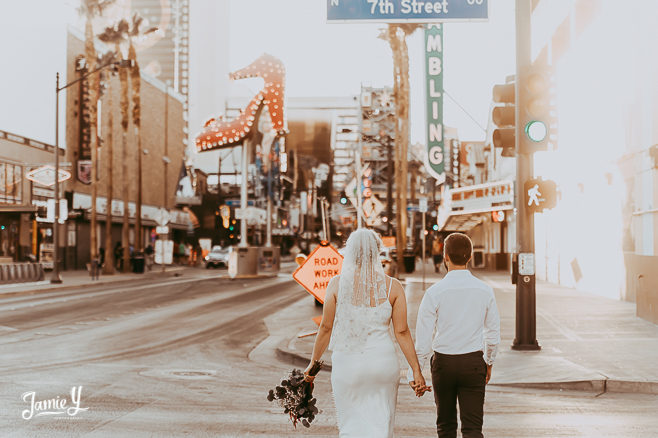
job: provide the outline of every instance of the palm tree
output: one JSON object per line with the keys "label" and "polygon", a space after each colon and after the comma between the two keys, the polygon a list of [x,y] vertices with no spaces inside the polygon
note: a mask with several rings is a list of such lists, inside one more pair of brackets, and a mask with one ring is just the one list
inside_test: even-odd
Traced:
{"label": "palm tree", "polygon": [[381,33],[380,38],[387,40],[393,53],[394,69],[394,93],[397,124],[395,126],[396,160],[400,165],[395,167],[395,181],[397,189],[396,198],[396,215],[397,222],[396,243],[398,273],[403,269],[403,255],[406,248],[407,208],[407,182],[408,176],[407,155],[409,139],[409,58],[406,38],[422,25],[416,24],[389,24],[387,32]]}
{"label": "palm tree", "polygon": [[[109,127],[107,137],[106,158],[107,192],[106,196],[107,200],[106,209],[105,238],[105,262],[103,268],[103,274],[109,275],[114,274],[114,255],[112,249],[112,214],[113,192],[113,175],[112,171],[113,151],[113,133],[114,125],[113,116],[114,112],[112,90],[112,78],[117,74],[117,69],[113,68],[109,73],[103,70],[100,72],[101,94],[106,92],[108,97],[108,123]],[[108,51],[97,61],[101,65],[106,65],[116,60],[118,54],[114,51]]]}
{"label": "palm tree", "polygon": [[132,62],[132,66],[130,72],[132,91],[133,113],[132,111],[134,129],[138,144],[137,153],[137,197],[136,201],[135,244],[135,252],[141,252],[143,242],[141,220],[142,194],[142,153],[140,129],[141,125],[141,86],[140,69],[137,60],[137,55],[135,47],[135,41],[140,38],[157,30],[157,28],[151,28],[145,31],[141,30],[143,19],[139,14],[135,13],[132,18],[131,28],[128,32],[129,49],[128,53],[128,57]]}
{"label": "palm tree", "polygon": [[[93,262],[98,256],[98,252],[96,226],[96,215],[97,177],[96,173],[97,157],[97,137],[93,134],[97,132],[97,105],[100,94],[100,82],[97,75],[92,74],[89,78],[90,101],[88,112],[90,118],[89,127],[92,134],[90,137],[91,161],[91,195],[92,199],[90,227],[90,257]],[[85,57],[88,71],[96,70],[97,62],[92,21],[103,13],[104,9],[111,5],[116,0],[82,0],[78,11],[85,19]]]}
{"label": "palm tree", "polygon": [[[122,242],[123,250],[123,271],[128,272],[130,267],[129,238],[129,211],[128,207],[129,201],[128,158],[127,138],[130,119],[129,115],[130,101],[129,96],[130,88],[128,71],[124,68],[120,68],[118,72],[120,84],[120,103],[122,134],[122,177],[123,183],[122,188],[123,210]],[[105,43],[114,45],[116,53],[121,54],[121,45],[127,41],[130,26],[127,20],[121,19],[117,23],[110,27],[106,27],[102,34],[99,35],[99,39]]]}

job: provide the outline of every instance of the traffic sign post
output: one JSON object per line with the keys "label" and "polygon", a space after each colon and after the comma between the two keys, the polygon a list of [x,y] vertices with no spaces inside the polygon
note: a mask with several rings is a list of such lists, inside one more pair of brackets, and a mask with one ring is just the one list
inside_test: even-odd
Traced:
{"label": "traffic sign post", "polygon": [[343,261],[343,257],[334,247],[329,244],[319,244],[293,274],[293,278],[321,303],[324,303],[327,287],[329,282],[332,278],[340,273]]}
{"label": "traffic sign post", "polygon": [[422,242],[422,279],[423,289],[425,289],[426,267],[426,262],[425,258],[426,254],[426,215],[428,208],[428,201],[426,197],[421,197],[423,198],[419,198],[419,210],[422,215],[422,226],[421,230]]}
{"label": "traffic sign post", "polygon": [[520,350],[537,350],[541,348],[536,338],[536,297],[534,263],[534,215],[527,202],[527,192],[525,188],[525,182],[533,179],[533,154],[526,146],[527,142],[522,121],[525,116],[523,111],[528,95],[528,91],[523,82],[524,75],[531,63],[531,32],[530,25],[532,5],[530,0],[516,0],[515,22],[516,26],[516,45],[515,118],[516,180],[516,232],[518,261],[519,267],[523,262],[525,275],[518,268],[514,275],[516,282],[516,306],[515,337],[511,349]]}

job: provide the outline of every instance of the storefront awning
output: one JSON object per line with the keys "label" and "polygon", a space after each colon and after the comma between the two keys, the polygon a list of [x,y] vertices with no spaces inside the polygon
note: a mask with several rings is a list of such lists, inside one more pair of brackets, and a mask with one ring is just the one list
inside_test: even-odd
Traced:
{"label": "storefront awning", "polygon": [[484,221],[486,217],[501,211],[503,215],[509,210],[514,210],[514,187],[512,181],[501,181],[451,189],[445,191],[438,212],[437,222],[440,230],[447,231],[458,231],[465,232],[470,230]]}
{"label": "storefront awning", "polygon": [[32,205],[0,205],[0,213],[32,213],[37,211],[37,207]]}

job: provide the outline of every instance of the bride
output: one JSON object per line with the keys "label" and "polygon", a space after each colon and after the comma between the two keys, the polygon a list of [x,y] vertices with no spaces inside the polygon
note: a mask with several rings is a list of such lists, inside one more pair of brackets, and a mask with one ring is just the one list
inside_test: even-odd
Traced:
{"label": "bride", "polygon": [[410,382],[418,395],[429,389],[422,375],[407,322],[406,296],[399,281],[385,275],[379,260],[381,240],[375,232],[367,229],[358,229],[348,237],[341,275],[332,278],[327,288],[322,321],[316,337],[310,364],[305,373],[307,381],[314,379],[308,373],[314,361],[319,360],[328,346],[332,351],[332,369],[331,380],[337,414],[340,437],[379,438],[393,436],[395,413],[400,375],[400,368],[395,347],[389,333],[389,326],[392,320],[396,339],[413,371],[414,381]]}

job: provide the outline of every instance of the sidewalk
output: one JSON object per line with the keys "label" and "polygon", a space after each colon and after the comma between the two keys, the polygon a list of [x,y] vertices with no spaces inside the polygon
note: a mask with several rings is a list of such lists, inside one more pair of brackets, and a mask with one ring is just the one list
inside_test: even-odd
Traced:
{"label": "sidewalk", "polygon": [[[510,349],[515,333],[515,286],[511,284],[509,276],[506,272],[474,271],[475,275],[490,284],[494,289],[501,318],[501,342],[490,385],[559,389],[622,392],[658,393],[658,326],[650,323],[635,316],[635,304],[606,298],[543,282],[537,282],[537,337],[541,351],[516,351]],[[294,361],[295,365],[308,364],[315,336],[298,339],[297,335],[311,332],[317,328],[308,318],[303,328],[278,346],[277,353],[280,358]],[[417,310],[424,293],[420,268],[415,273],[403,275],[401,279],[407,295],[410,327],[414,335]],[[426,268],[426,288],[444,276],[435,273],[429,262]],[[330,352],[323,357],[330,363]],[[406,362],[399,352],[401,365]],[[314,311],[320,315],[321,309]]]}
{"label": "sidewalk", "polygon": [[45,276],[45,280],[37,282],[29,282],[0,285],[0,296],[7,296],[11,295],[53,291],[65,289],[68,290],[77,289],[106,284],[116,285],[145,279],[156,278],[161,278],[163,275],[168,276],[175,276],[182,275],[191,271],[198,271],[200,268],[173,265],[165,267],[164,274],[161,265],[154,265],[151,271],[147,270],[143,274],[129,273],[122,273],[116,272],[112,275],[100,275],[98,280],[92,280],[88,270],[74,270],[60,271],[60,276],[63,282],[59,284],[51,284],[52,271],[46,271]]}

